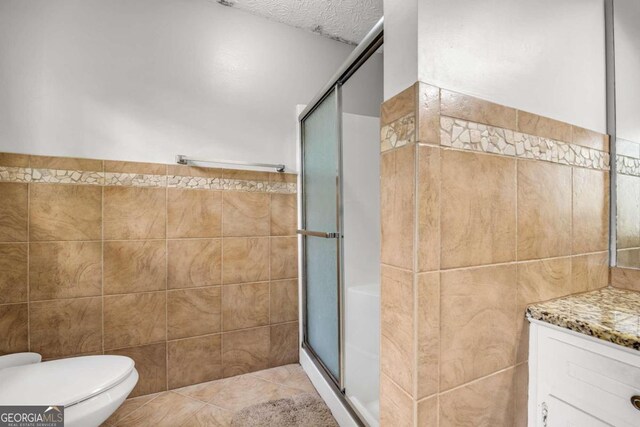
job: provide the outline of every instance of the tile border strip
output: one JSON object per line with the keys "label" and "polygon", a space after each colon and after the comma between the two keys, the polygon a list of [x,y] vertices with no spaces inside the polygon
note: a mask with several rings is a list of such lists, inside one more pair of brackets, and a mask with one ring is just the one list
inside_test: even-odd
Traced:
{"label": "tile border strip", "polygon": [[380,131],[381,145],[381,152],[400,147],[416,142],[416,120],[415,113],[412,112],[382,127]]}
{"label": "tile border strip", "polygon": [[0,182],[65,184],[111,186],[167,188],[196,189],[253,192],[294,194],[298,191],[296,183],[233,179],[170,175],[154,175],[146,174],[101,172],[13,167],[0,166]]}
{"label": "tile border strip", "polygon": [[441,146],[459,149],[538,160],[605,171],[610,170],[610,157],[609,153],[578,145],[484,124],[454,118],[441,115],[440,124]]}
{"label": "tile border strip", "polygon": [[620,174],[633,176],[640,177],[640,159],[622,155],[616,155],[616,172]]}

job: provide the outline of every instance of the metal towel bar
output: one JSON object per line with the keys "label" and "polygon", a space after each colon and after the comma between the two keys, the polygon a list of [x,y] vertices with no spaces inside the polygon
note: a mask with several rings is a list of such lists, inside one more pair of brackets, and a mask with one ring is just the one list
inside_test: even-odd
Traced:
{"label": "metal towel bar", "polygon": [[237,161],[217,160],[207,160],[193,159],[188,157],[184,155],[176,155],[176,163],[183,165],[189,165],[195,163],[209,163],[223,165],[249,166],[265,168],[272,168],[281,173],[285,171],[285,164],[276,164],[258,163]]}

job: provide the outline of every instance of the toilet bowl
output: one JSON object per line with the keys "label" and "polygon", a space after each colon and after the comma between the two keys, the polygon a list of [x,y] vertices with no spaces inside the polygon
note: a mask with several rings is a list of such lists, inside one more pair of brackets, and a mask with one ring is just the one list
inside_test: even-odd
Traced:
{"label": "toilet bowl", "polygon": [[64,405],[64,423],[66,427],[83,426],[100,426],[123,403],[138,381],[138,375],[132,359],[122,356],[103,355],[78,357],[42,362],[39,353],[18,353],[0,357],[0,405],[45,405],[49,406]]}

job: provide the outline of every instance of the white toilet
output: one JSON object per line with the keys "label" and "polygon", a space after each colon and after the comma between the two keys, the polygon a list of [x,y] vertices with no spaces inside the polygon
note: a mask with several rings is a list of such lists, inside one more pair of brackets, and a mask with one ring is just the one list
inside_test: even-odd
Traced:
{"label": "white toilet", "polygon": [[39,353],[17,353],[0,357],[0,405],[64,405],[65,427],[82,426],[99,426],[123,403],[138,381],[138,376],[133,360],[128,357],[108,355],[86,356],[42,362]]}

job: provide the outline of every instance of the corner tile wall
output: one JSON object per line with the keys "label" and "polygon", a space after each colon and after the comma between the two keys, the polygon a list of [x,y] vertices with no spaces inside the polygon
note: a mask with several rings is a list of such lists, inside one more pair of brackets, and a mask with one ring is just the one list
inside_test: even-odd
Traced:
{"label": "corner tile wall", "polygon": [[609,158],[608,137],[577,127],[419,82],[381,105],[382,253],[381,426],[526,426],[528,334],[524,308],[530,303],[608,286],[608,240]]}
{"label": "corner tile wall", "polygon": [[298,361],[296,198],[296,175],[201,168],[183,166],[0,154],[0,350],[0,354],[24,351],[39,352],[47,359],[93,354],[119,354],[133,357],[141,377],[132,395],[142,395]]}
{"label": "corner tile wall", "polygon": [[640,268],[640,144],[630,141],[618,139],[616,143],[617,152],[616,156],[617,190],[617,243],[616,247],[617,257],[617,267]]}

